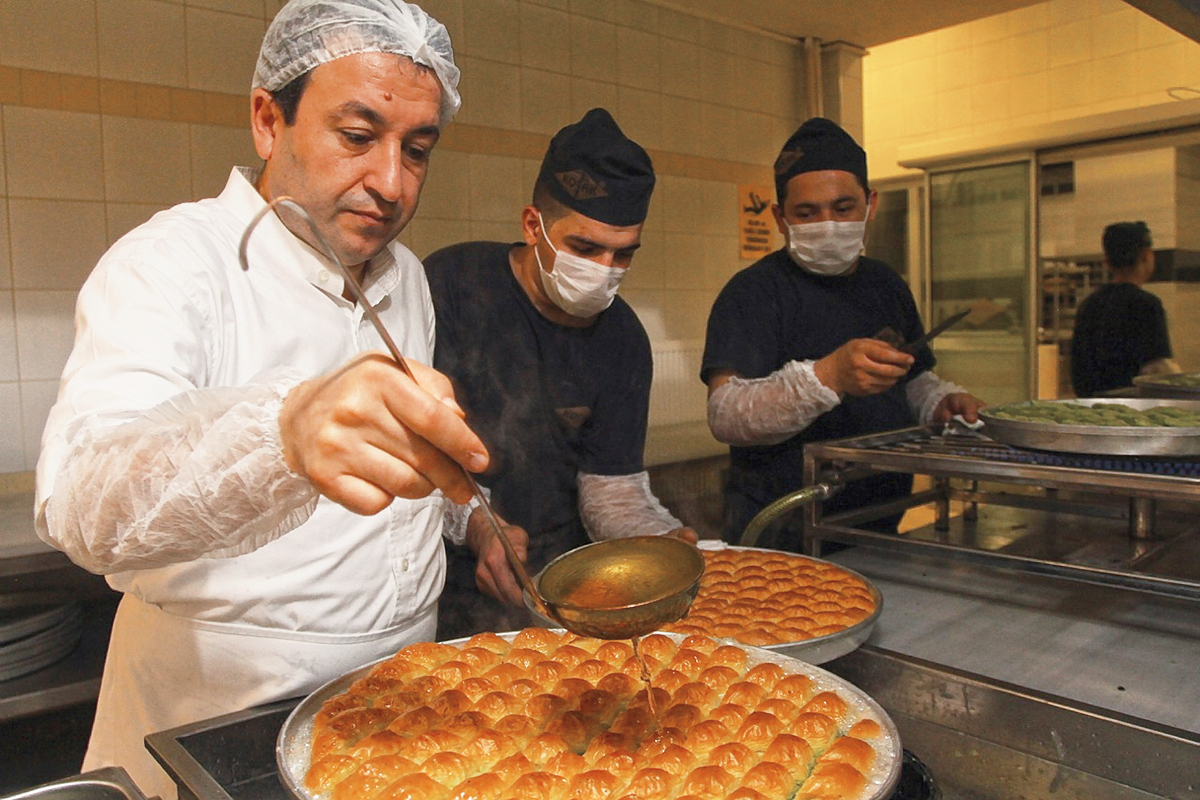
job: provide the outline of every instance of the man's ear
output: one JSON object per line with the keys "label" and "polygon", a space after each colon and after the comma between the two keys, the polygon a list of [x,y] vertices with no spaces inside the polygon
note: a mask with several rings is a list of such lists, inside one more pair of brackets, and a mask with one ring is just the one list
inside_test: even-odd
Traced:
{"label": "man's ear", "polygon": [[787,223],[784,217],[782,207],[777,204],[772,204],[771,209],[774,217],[776,221],[778,230],[786,239],[788,235]]}
{"label": "man's ear", "polygon": [[265,161],[270,159],[285,123],[281,112],[271,93],[261,87],[253,90],[251,96],[251,130],[258,156]]}
{"label": "man's ear", "polygon": [[522,236],[526,245],[533,245],[537,242],[541,224],[539,220],[537,209],[532,205],[527,205],[522,209],[521,218]]}
{"label": "man's ear", "polygon": [[867,198],[868,206],[868,214],[865,220],[870,221],[874,219],[878,210],[878,191],[873,189],[869,191]]}

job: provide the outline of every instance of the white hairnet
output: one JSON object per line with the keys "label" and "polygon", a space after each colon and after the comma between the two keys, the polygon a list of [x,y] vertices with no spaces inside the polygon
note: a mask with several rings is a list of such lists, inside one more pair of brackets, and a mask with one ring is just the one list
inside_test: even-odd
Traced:
{"label": "white hairnet", "polygon": [[278,12],[265,35],[256,66],[252,86],[274,92],[319,65],[346,56],[360,53],[379,52],[404,56],[433,70],[441,86],[441,119],[447,123],[462,105],[457,89],[460,72],[454,63],[450,37],[444,26],[416,5],[395,0],[291,0]]}

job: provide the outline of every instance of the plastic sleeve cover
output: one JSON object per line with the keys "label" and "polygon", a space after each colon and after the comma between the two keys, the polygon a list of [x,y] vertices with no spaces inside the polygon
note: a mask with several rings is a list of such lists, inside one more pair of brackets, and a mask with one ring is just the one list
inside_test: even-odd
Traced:
{"label": "plastic sleeve cover", "polygon": [[966,392],[965,388],[957,384],[941,379],[930,371],[926,371],[909,381],[905,387],[907,404],[921,425],[929,425],[933,420],[933,414],[942,400],[949,394]]}
{"label": "plastic sleeve cover", "polygon": [[776,444],[785,441],[806,428],[818,417],[840,404],[840,396],[820,382],[814,371],[815,360],[803,361],[791,361],[766,377],[754,379],[734,377],[711,393],[707,405],[709,427],[717,441],[736,446],[756,446]]}
{"label": "plastic sleeve cover", "polygon": [[594,541],[622,538],[638,535],[659,535],[684,526],[682,522],[669,513],[651,491],[648,471],[624,475],[603,475],[580,473],[577,478],[581,518],[590,538]]}
{"label": "plastic sleeve cover", "polygon": [[[443,537],[455,545],[462,546],[466,544],[467,540],[468,523],[474,510],[483,507],[478,498],[473,496],[467,504],[462,505],[446,500],[446,511],[444,516]],[[491,494],[487,487],[480,485],[480,491],[490,500]]]}
{"label": "plastic sleeve cover", "polygon": [[279,414],[286,394],[300,380],[297,376],[275,373],[265,382],[235,388],[195,389],[175,396],[153,408],[118,418],[88,418],[69,438],[69,450],[58,467],[52,493],[36,516],[39,535],[86,569],[99,574],[162,566],[205,558],[231,557],[251,552],[302,524],[313,513],[319,494],[307,480],[287,468],[280,439]]}

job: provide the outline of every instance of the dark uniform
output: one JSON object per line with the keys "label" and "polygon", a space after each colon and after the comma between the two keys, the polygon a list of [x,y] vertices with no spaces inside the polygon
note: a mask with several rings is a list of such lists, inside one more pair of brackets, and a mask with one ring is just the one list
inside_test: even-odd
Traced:
{"label": "dark uniform", "polygon": [[[910,289],[892,269],[880,261],[862,257],[852,273],[833,277],[813,275],[795,264],[785,250],[778,250],[735,275],[719,295],[710,314],[700,379],[706,382],[713,371],[730,370],[747,379],[766,377],[792,360],[816,360],[827,355],[851,339],[870,337],[889,326],[909,341],[922,335],[923,327]],[[907,381],[935,365],[931,350],[922,347],[909,374],[885,393],[867,397],[845,396],[839,405],[816,419],[810,426],[780,444],[730,448],[731,462],[726,494],[726,540],[737,543],[750,520],[767,504],[803,486],[803,448],[805,443],[889,430],[917,424],[904,396]],[[853,482],[823,505],[827,514],[880,501],[911,492],[912,475],[888,474]],[[800,545],[797,523],[789,533],[775,531],[759,544],[796,550]],[[883,529],[893,530],[898,517],[883,522]]]}
{"label": "dark uniform", "polygon": [[1133,379],[1148,362],[1172,357],[1165,311],[1159,298],[1131,283],[1111,283],[1100,288],[1086,298],[1077,313],[1071,351],[1071,379],[1078,397],[1091,397],[1101,392],[1131,386]]}
{"label": "dark uniform", "polygon": [[[532,575],[557,555],[589,542],[579,512],[576,478],[580,472],[602,475],[626,475],[642,472],[653,360],[648,337],[632,309],[619,297],[586,328],[566,327],[547,320],[536,310],[513,274],[508,258],[511,245],[495,242],[473,242],[447,247],[424,259],[437,317],[437,343],[434,366],[452,378],[458,402],[492,455],[492,465],[478,482],[489,488],[496,511],[510,523],[524,528],[529,536],[528,567]],[[461,636],[484,630],[513,630],[529,624],[529,616],[480,593],[475,584],[476,556],[466,547],[448,546],[448,582],[439,606],[439,638]]]}

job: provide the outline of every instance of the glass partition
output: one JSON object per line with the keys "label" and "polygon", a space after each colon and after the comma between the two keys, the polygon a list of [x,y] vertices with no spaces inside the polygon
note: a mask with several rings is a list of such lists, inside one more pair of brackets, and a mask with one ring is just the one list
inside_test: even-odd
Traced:
{"label": "glass partition", "polygon": [[934,342],[938,376],[958,383],[993,405],[1031,398],[1033,366],[1030,313],[1032,196],[1030,161],[1017,162],[929,173],[930,268],[930,305],[925,325],[932,326],[961,310],[972,309],[973,313]]}

